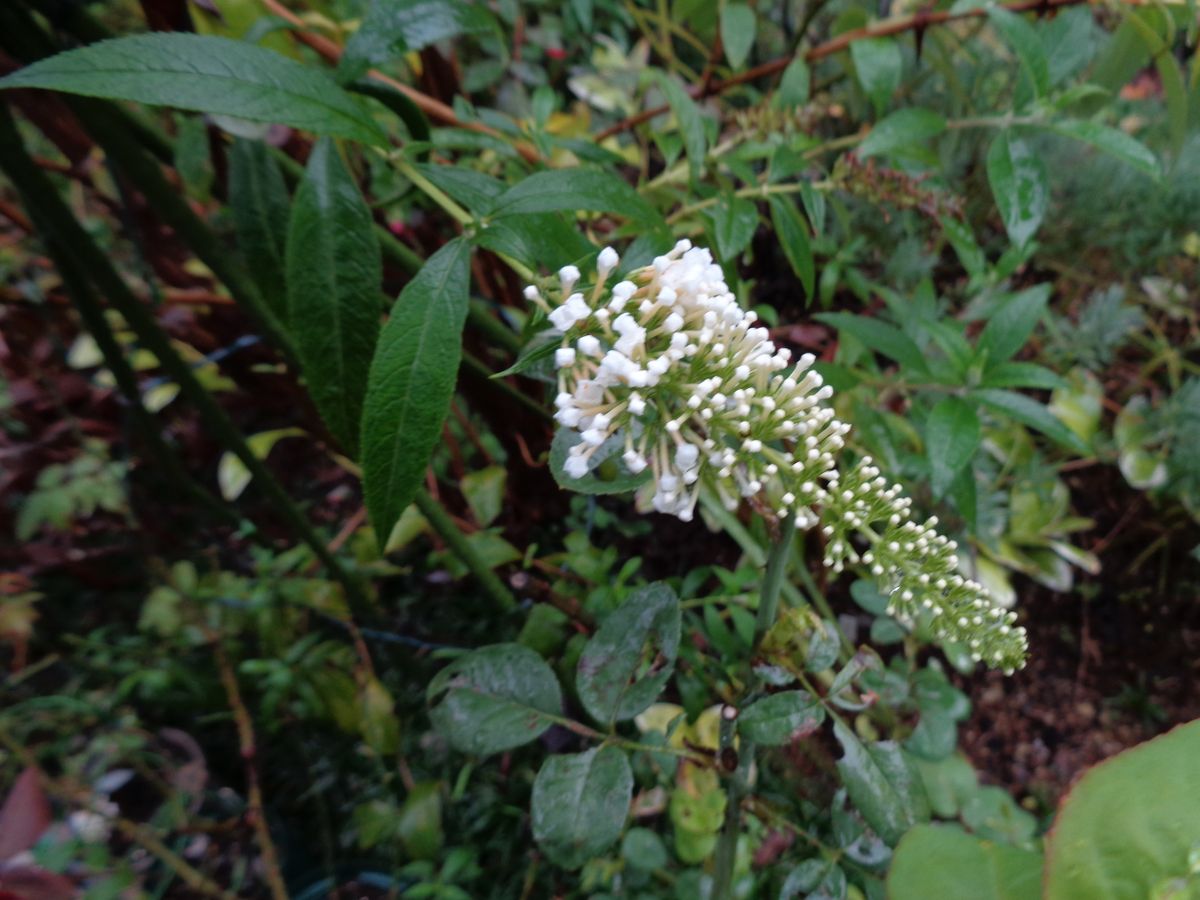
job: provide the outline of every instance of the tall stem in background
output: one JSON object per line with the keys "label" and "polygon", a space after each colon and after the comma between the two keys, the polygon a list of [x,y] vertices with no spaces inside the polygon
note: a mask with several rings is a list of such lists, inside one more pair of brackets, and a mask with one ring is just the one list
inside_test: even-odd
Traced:
{"label": "tall stem in background", "polygon": [[[755,756],[755,745],[743,740],[736,770],[730,777],[727,788],[725,817],[715,853],[714,877],[710,900],[725,900],[732,897],[732,884],[738,839],[741,832],[741,802],[747,791],[747,781]],[[770,551],[760,595],[751,658],[757,652],[763,638],[776,620],[780,594],[790,558],[796,527],[793,517],[786,516],[780,525],[780,532]],[[737,708],[727,707],[722,711],[721,747],[722,751],[732,746],[736,726]],[[759,686],[757,677],[750,673],[745,697],[752,694]]]}

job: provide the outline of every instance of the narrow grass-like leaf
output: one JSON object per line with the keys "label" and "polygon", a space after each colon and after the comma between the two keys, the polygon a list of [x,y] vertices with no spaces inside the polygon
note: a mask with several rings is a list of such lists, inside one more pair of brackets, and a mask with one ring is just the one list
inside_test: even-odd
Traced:
{"label": "narrow grass-like leaf", "polygon": [[312,398],[331,432],[351,455],[357,456],[362,408],[369,368],[379,331],[379,298],[382,262],[371,213],[331,139],[325,137],[315,145],[296,197],[288,231],[287,252],[288,320]]}
{"label": "narrow grass-like leaf", "polygon": [[398,518],[412,500],[436,444],[453,395],[461,353],[461,335],[468,307],[470,246],[458,238],[437,251],[402,292],[383,331],[370,370],[363,416],[362,456],[366,502],[377,536],[385,542]]}
{"label": "narrow grass-like leaf", "polygon": [[159,32],[106,40],[44,59],[0,79],[0,88],[41,88],[88,96],[131,101],[236,117],[256,122],[277,123],[321,134],[328,134],[370,143],[383,143],[384,135],[357,99],[341,89],[320,70],[251,43],[212,36]]}

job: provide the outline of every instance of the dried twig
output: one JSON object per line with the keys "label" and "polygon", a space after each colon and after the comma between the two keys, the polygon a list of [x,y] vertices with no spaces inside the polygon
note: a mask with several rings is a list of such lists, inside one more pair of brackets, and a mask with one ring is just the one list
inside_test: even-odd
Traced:
{"label": "dried twig", "polygon": [[[432,119],[442,124],[474,131],[504,140],[504,135],[481,122],[464,122],[458,117],[450,106],[372,68],[368,74],[373,79],[403,94]],[[344,51],[332,40],[307,30],[302,19],[278,0],[261,0],[268,11],[286,21],[296,29],[293,33],[294,37],[315,51],[329,63],[338,63]],[[536,150],[526,142],[514,143],[514,148],[527,162],[534,163],[541,161]]]}
{"label": "dried twig", "polygon": [[288,895],[281,871],[277,852],[264,815],[262,796],[256,763],[256,742],[251,717],[242,699],[235,674],[218,636],[210,635],[214,654],[228,701],[233,713],[238,734],[240,753],[245,765],[248,807],[247,816],[255,832],[262,856],[264,875],[274,900],[288,900]]}

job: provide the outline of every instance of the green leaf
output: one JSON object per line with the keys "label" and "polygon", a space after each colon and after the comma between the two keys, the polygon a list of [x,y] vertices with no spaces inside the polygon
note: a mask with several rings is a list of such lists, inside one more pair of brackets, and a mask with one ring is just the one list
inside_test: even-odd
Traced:
{"label": "green leaf", "polygon": [[1040,156],[1024,141],[1007,131],[1001,131],[992,142],[987,155],[987,173],[990,186],[1010,240],[1021,247],[1036,233],[1048,209],[1049,193],[1046,168]]}
{"label": "green leaf", "polygon": [[647,469],[635,475],[630,473],[620,456],[624,449],[623,438],[618,435],[611,438],[594,451],[589,459],[590,471],[583,478],[575,478],[565,473],[564,466],[570,449],[583,439],[578,432],[567,428],[558,428],[552,443],[549,462],[552,475],[561,488],[583,494],[608,494],[625,493],[635,490],[651,478],[653,474]]}
{"label": "green leaf", "polygon": [[737,721],[738,732],[747,740],[764,745],[781,745],[809,735],[823,723],[826,711],[811,694],[802,690],[791,690],[775,693],[755,702],[742,711]]}
{"label": "green leaf", "polygon": [[852,802],[872,829],[890,846],[895,846],[907,830],[929,818],[928,802],[919,776],[898,745],[890,741],[874,742],[866,746],[850,731],[835,720],[834,731],[845,753],[836,765]]}
{"label": "green leaf", "polygon": [[637,221],[655,224],[661,221],[661,217],[627,182],[608,172],[583,168],[570,168],[534,173],[507,190],[496,201],[493,210],[495,216],[558,211],[588,211],[617,213]]}
{"label": "green leaf", "polygon": [[414,785],[405,800],[396,823],[396,831],[408,856],[414,859],[431,860],[437,857],[444,843],[444,835],[442,823],[442,804],[440,788],[438,782],[422,782]]}
{"label": "green leaf", "polygon": [[1087,143],[1096,149],[1128,164],[1154,178],[1158,178],[1160,174],[1158,159],[1145,145],[1124,132],[1092,121],[1082,120],[1052,120],[1041,126],[1054,133]]}
{"label": "green leaf", "polygon": [[899,85],[902,76],[903,58],[898,44],[895,40],[887,38],[869,38],[852,42],[850,49],[857,77],[863,90],[872,103],[876,116],[881,116]]}
{"label": "green leaf", "polygon": [[460,489],[469,506],[476,521],[482,528],[490,525],[500,514],[504,500],[507,472],[503,466],[493,465],[463,476],[460,482]]}
{"label": "green leaf", "polygon": [[561,214],[546,213],[505,216],[489,220],[487,226],[475,232],[475,240],[480,246],[511,256],[534,269],[541,267],[554,270],[594,253],[595,249],[575,226],[565,223]]}
{"label": "green leaf", "polygon": [[823,858],[813,858],[802,863],[790,871],[779,893],[779,900],[799,900],[802,896],[806,900],[844,900],[847,895],[847,882],[845,874],[835,861]]}
{"label": "green leaf", "polygon": [[396,115],[405,125],[413,141],[426,142],[430,140],[432,132],[428,118],[412,99],[392,84],[365,77],[346,84],[346,89],[358,95],[368,97],[380,103]]}
{"label": "green leaf", "polygon": [[796,275],[801,282],[808,302],[813,298],[815,286],[815,274],[813,256],[808,229],[799,211],[791,200],[778,195],[772,195],[769,202],[773,226],[782,249]]}
{"label": "green leaf", "polygon": [[633,775],[625,752],[613,746],[605,746],[574,755],[554,755],[547,758],[535,778],[531,803],[532,834],[540,847],[553,862],[569,870],[578,868],[616,843],[624,826],[632,799]]}
{"label": "green leaf", "polygon": [[1028,21],[1017,14],[996,5],[988,5],[987,13],[993,24],[1002,35],[1019,60],[1023,72],[1028,77],[1037,98],[1044,97],[1048,91],[1050,82],[1049,67],[1044,48],[1035,29]]}
{"label": "green leaf", "polygon": [[898,329],[876,319],[844,312],[818,314],[815,318],[855,338],[872,350],[890,358],[917,373],[926,373],[927,369],[923,353],[910,338]]}
{"label": "green leaf", "polygon": [[914,145],[942,134],[946,128],[946,120],[943,116],[931,110],[915,107],[898,110],[890,114],[876,124],[858,148],[857,155],[862,159],[889,152],[895,149]]}
{"label": "green leaf", "polygon": [[369,678],[363,687],[360,696],[360,714],[359,719],[360,729],[364,740],[374,753],[380,756],[388,756],[395,753],[400,739],[399,722],[395,714],[394,702],[389,692],[377,678]]}
{"label": "green leaf", "polygon": [[680,636],[681,620],[679,601],[670,587],[663,583],[654,583],[633,591],[625,602],[608,616],[585,646],[577,666],[577,690],[583,706],[595,720],[605,725],[634,717],[654,702],[673,671]]}
{"label": "green leaf", "polygon": [[484,173],[465,168],[461,166],[438,164],[415,164],[414,168],[437,187],[477,216],[489,216],[494,208],[495,200],[506,190],[503,182]]}
{"label": "green leaf", "polygon": [[755,39],[757,23],[754,11],[746,3],[726,3],[720,11],[720,33],[726,57],[731,67],[735,70],[741,69],[745,63]]}
{"label": "green leaf", "polygon": [[157,32],[102,41],[44,59],[0,79],[0,88],[39,88],[231,116],[252,121],[281,124],[319,134],[327,134],[380,145],[386,138],[356,98],[344,91],[315,66],[304,65],[268,49],[237,40],[192,34]]}
{"label": "green leaf", "polygon": [[943,496],[958,473],[970,463],[981,441],[981,426],[977,415],[972,407],[960,398],[951,396],[943,399],[933,408],[925,424],[925,442],[931,470],[931,484],[935,499]]}
{"label": "green leaf", "polygon": [[1090,898],[1193,897],[1196,847],[1200,830],[1200,805],[1196,801],[1200,786],[1197,761],[1200,757],[1200,721],[1194,721],[1121,753],[1089,770],[1066,796],[1047,841],[1045,888],[1046,900],[1072,900]]}
{"label": "green leaf", "polygon": [[[958,825],[919,825],[909,832],[897,847],[887,879],[887,896],[893,900],[928,900],[932,898],[970,897],[974,900],[1038,900],[1041,896],[1042,856],[1030,851],[981,840],[968,834]],[[1118,896],[1114,894],[1091,894],[1094,898]]]}
{"label": "green leaf", "polygon": [[646,872],[652,872],[668,867],[670,860],[662,840],[657,833],[647,828],[635,827],[627,832],[622,842],[621,855],[631,867]]}
{"label": "green leaf", "polygon": [[229,157],[229,203],[240,253],[249,262],[251,274],[272,311],[281,322],[287,324],[286,238],[288,227],[290,201],[281,171],[269,147],[261,141],[238,139],[233,144]]}
{"label": "green leaf", "polygon": [[[241,495],[252,480],[252,474],[245,464],[236,454],[226,451],[219,460],[217,475],[219,489],[222,497],[231,502]],[[289,427],[255,434],[246,439],[247,446],[258,459],[265,459],[278,441],[290,437],[305,437],[305,432],[299,428]]]}
{"label": "green leaf", "polygon": [[724,196],[713,206],[704,211],[705,216],[709,221],[709,230],[712,235],[718,255],[723,262],[732,263],[749,244],[757,228],[759,219],[757,207],[752,201],[729,193]]}
{"label": "green leaf", "polygon": [[809,99],[811,84],[810,70],[802,55],[797,54],[784,70],[777,90],[772,99],[772,104],[779,107],[788,108],[798,107],[806,103]]}
{"label": "green leaf", "polygon": [[347,43],[338,68],[338,78],[344,82],[356,79],[372,66],[383,64],[404,54],[462,34],[495,31],[497,27],[496,20],[484,4],[473,4],[456,0],[374,0],[361,24]]}
{"label": "green leaf", "polygon": [[509,643],[485,646],[455,660],[435,675],[427,690],[431,722],[451,744],[462,752],[485,756],[520,746],[536,739],[553,724],[543,713],[558,717],[562,710],[561,689],[550,666],[534,651],[520,644]]}
{"label": "green leaf", "polygon": [[379,332],[379,301],[383,267],[371,213],[331,139],[323,138],[315,145],[295,199],[288,230],[286,255],[289,329],[294,338],[310,395],[331,432],[351,456],[357,457],[363,401],[371,359]]}
{"label": "green leaf", "polygon": [[986,352],[987,366],[997,365],[1009,359],[1022,348],[1044,314],[1050,296],[1051,284],[1045,283],[1031,287],[1009,297],[997,311],[993,313],[977,341],[977,353]]}
{"label": "green leaf", "polygon": [[365,498],[378,539],[384,543],[398,518],[412,500],[436,444],[453,395],[461,353],[461,335],[468,305],[470,246],[464,241],[456,238],[433,255],[401,293],[384,328],[371,364],[363,415],[362,454]]}
{"label": "green leaf", "polygon": [[658,83],[674,115],[683,140],[691,177],[695,179],[699,177],[705,163],[707,151],[707,137],[702,115],[699,107],[683,88],[667,73],[659,73]]}
{"label": "green leaf", "polygon": [[994,389],[976,389],[969,395],[990,407],[1006,414],[1017,421],[1037,430],[1066,447],[1082,455],[1088,455],[1090,451],[1080,439],[1049,412],[1046,406],[1031,398],[1011,391]]}
{"label": "green leaf", "polygon": [[981,387],[1053,389],[1063,383],[1062,378],[1051,370],[1037,364],[1026,362],[1003,362],[985,369],[981,382]]}
{"label": "green leaf", "polygon": [[974,278],[982,275],[986,269],[987,263],[986,257],[979,246],[969,225],[958,220],[951,215],[944,215],[938,219],[946,236],[967,273]]}

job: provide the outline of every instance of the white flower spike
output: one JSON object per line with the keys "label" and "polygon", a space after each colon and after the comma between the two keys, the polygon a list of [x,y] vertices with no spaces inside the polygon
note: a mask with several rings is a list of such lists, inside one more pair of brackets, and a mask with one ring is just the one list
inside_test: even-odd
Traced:
{"label": "white flower spike", "polygon": [[975,659],[1009,670],[1023,665],[1026,643],[1023,629],[1012,627],[1015,615],[995,606],[982,586],[959,575],[955,544],[935,532],[933,518],[920,526],[908,520],[909,504],[867,458],[843,476],[838,466],[849,425],[838,421],[828,402],[833,393],[814,369],[811,353],[793,360],[788,349],[775,347],[766,328],[756,327],[756,314],[740,307],[709,251],[682,239],[672,250],[605,291],[605,281],[620,260],[610,247],[597,258],[598,279],[589,292],[572,293],[582,275],[573,265],[559,271],[562,301],[548,314],[552,324],[565,334],[554,358],[558,374],[557,421],[582,437],[570,450],[563,470],[570,478],[584,478],[598,449],[612,440],[623,445],[622,461],[633,475],[649,468],[654,486],[653,509],[690,522],[702,489],[708,489],[731,511],[745,499],[769,515],[790,516],[802,530],[824,522],[826,564],[839,573],[847,562],[864,564],[890,594],[891,613],[908,624],[923,616],[940,639],[965,643]]}

